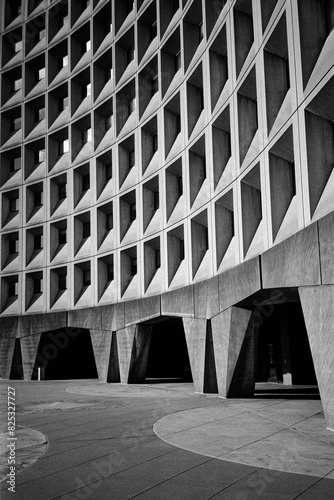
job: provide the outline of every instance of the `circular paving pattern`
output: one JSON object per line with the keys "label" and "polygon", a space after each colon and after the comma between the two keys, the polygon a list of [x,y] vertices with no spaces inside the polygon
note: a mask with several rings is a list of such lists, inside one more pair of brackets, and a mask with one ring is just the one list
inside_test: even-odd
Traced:
{"label": "circular paving pattern", "polygon": [[227,461],[286,472],[290,472],[334,479],[334,433],[327,430],[320,401],[268,401],[254,400],[252,401],[240,401],[235,404],[224,401],[218,406],[192,409],[168,415],[157,421],[154,426],[154,433],[168,443],[189,451]]}
{"label": "circular paving pattern", "polygon": [[9,436],[8,431],[5,425],[0,425],[0,481],[4,481],[7,477],[10,465],[8,464],[9,452],[8,444],[15,441],[15,467],[16,473],[30,466],[38,460],[45,452],[48,446],[48,441],[45,435],[35,429],[17,426],[15,432],[15,440]]}

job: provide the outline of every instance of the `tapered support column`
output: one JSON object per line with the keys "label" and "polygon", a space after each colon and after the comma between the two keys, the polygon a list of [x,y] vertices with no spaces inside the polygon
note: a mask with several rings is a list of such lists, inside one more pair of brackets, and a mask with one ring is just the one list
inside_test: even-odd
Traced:
{"label": "tapered support column", "polygon": [[138,324],[140,325],[133,325],[117,331],[117,343],[119,364],[120,376],[121,383],[139,383],[145,380],[148,356],[151,339],[152,330],[151,326]]}
{"label": "tapered support column", "polygon": [[204,382],[205,360],[206,332],[207,320],[205,319],[183,318],[183,322],[189,357],[191,367],[194,386],[196,392],[204,393]]}
{"label": "tapered support column", "polygon": [[211,319],[212,335],[214,348],[218,390],[219,394],[225,397],[248,397],[253,395],[254,389],[254,340],[251,335],[245,335],[248,327],[251,314],[251,311],[235,307],[231,307]]}
{"label": "tapered support column", "polygon": [[90,333],[94,354],[98,375],[99,381],[103,383],[110,382],[119,382],[119,373],[116,339],[116,335],[110,331],[102,330],[92,330],[91,328]]}
{"label": "tapered support column", "polygon": [[325,286],[307,287],[303,287],[299,288],[299,292],[306,326],[317,379],[324,412],[328,428],[334,431],[334,285],[323,285]]}
{"label": "tapered support column", "polygon": [[23,368],[24,380],[32,380],[33,371],[36,359],[38,348],[39,343],[41,335],[37,334],[38,335],[27,336],[20,339],[21,345],[21,351]]}
{"label": "tapered support column", "polygon": [[15,343],[15,337],[0,337],[0,375],[2,379],[9,379],[12,363],[14,351]]}

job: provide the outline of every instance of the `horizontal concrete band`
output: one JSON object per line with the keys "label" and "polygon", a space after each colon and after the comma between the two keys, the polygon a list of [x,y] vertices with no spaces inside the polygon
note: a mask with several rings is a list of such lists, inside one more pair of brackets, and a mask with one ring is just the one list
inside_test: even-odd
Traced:
{"label": "horizontal concrete band", "polygon": [[279,301],[287,293],[284,289],[301,287],[334,284],[334,269],[332,264],[334,255],[334,212],[331,213],[270,249],[261,255],[232,268],[210,279],[155,296],[114,304],[61,312],[0,318],[0,326],[1,336],[10,337],[23,337],[65,327],[112,331],[116,331],[130,325],[153,320],[161,316],[189,317],[210,319],[230,307],[251,298],[243,304],[248,310],[259,305],[259,295],[252,300],[253,295],[260,291],[283,289],[268,295],[263,294],[264,300]]}

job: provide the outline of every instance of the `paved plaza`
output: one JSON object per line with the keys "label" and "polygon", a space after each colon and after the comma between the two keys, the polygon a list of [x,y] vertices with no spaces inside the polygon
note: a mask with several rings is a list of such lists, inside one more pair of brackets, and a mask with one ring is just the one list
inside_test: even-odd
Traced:
{"label": "paved plaza", "polygon": [[[32,500],[66,499],[121,500],[131,499],[146,500],[253,500],[257,499],[274,500],[332,500],[334,488],[334,433],[326,429],[320,400],[312,395],[291,397],[291,393],[279,396],[261,390],[254,399],[223,399],[215,395],[194,394],[193,384],[161,383],[138,385],[100,384],[94,380],[86,380],[29,382],[4,380],[0,383],[2,407],[1,448],[1,499]],[[15,494],[8,490],[8,442],[12,443],[6,427],[8,385],[15,390],[16,417],[15,466],[20,470],[15,476]]]}

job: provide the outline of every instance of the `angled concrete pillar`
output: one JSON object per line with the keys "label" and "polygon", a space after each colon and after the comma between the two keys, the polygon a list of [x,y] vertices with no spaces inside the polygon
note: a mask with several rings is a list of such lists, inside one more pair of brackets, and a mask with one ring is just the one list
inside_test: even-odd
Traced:
{"label": "angled concrete pillar", "polygon": [[215,358],[218,390],[219,394],[225,397],[248,397],[254,394],[254,346],[253,339],[246,337],[246,333],[251,315],[251,311],[236,307],[231,307],[211,319],[212,337],[213,341]]}
{"label": "angled concrete pillar", "polygon": [[0,337],[0,376],[5,379],[9,379],[13,358],[15,343],[15,338],[11,337]]}
{"label": "angled concrete pillar", "polygon": [[195,391],[203,393],[204,391],[205,356],[206,336],[207,319],[183,318],[183,323],[187,345],[193,380]]}
{"label": "angled concrete pillar", "polygon": [[117,346],[119,363],[120,379],[121,383],[139,383],[145,380],[148,356],[151,339],[152,329],[149,325],[138,324],[129,326],[117,331]]}
{"label": "angled concrete pillar", "polygon": [[16,338],[10,337],[0,337],[0,375],[2,379],[9,379],[12,363],[14,351],[15,343]]}
{"label": "angled concrete pillar", "polygon": [[306,287],[300,287],[299,292],[307,331],[317,379],[322,403],[326,421],[328,428],[334,431],[334,285],[322,285],[324,286]]}
{"label": "angled concrete pillar", "polygon": [[20,339],[21,344],[21,348],[22,360],[23,368],[24,380],[32,380],[33,371],[36,359],[41,334],[34,335],[25,337]]}
{"label": "angled concrete pillar", "polygon": [[95,330],[91,329],[90,333],[94,354],[95,361],[99,379],[100,382],[104,383],[112,381],[116,380],[110,380],[110,363],[112,363],[111,357],[112,341],[112,332],[104,330]]}

